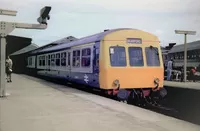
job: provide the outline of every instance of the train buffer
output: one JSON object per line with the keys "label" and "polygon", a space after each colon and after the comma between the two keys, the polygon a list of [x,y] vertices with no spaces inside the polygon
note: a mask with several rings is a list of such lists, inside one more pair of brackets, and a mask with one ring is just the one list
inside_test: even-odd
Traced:
{"label": "train buffer", "polygon": [[52,83],[43,80],[28,76],[24,75],[19,75],[13,74],[13,83],[6,83],[7,91],[11,95],[0,99],[0,131],[51,131],[49,130],[57,131],[70,131],[74,130],[79,131],[95,131],[93,130],[102,131],[131,131],[135,130],[140,131],[147,131],[151,130],[158,131],[200,131],[200,126],[196,125],[180,120],[166,116],[144,109],[123,103],[118,102],[104,97],[92,94],[65,86]]}

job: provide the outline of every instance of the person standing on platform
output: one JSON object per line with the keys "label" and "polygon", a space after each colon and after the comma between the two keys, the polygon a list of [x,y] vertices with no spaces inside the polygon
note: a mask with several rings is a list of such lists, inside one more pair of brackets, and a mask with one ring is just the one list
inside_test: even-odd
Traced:
{"label": "person standing on platform", "polygon": [[194,83],[196,79],[195,72],[196,74],[196,67],[193,67],[190,72],[190,77],[192,78],[190,78]]}
{"label": "person standing on platform", "polygon": [[171,80],[172,68],[173,63],[172,62],[173,60],[172,59],[168,61],[167,68],[167,80],[170,81]]}
{"label": "person standing on platform", "polygon": [[12,71],[12,67],[13,63],[9,56],[8,56],[6,60],[6,70],[7,78],[7,82],[12,82],[11,77]]}

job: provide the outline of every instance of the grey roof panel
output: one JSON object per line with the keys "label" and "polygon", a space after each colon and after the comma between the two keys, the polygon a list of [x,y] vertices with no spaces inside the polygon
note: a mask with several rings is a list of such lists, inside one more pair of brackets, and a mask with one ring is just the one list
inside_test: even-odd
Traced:
{"label": "grey roof panel", "polygon": [[63,38],[53,42],[51,43],[61,44],[65,43],[69,43],[69,42],[77,40],[79,38],[76,38],[72,36],[68,36],[68,37]]}
{"label": "grey roof panel", "polygon": [[[200,49],[200,39],[199,41],[195,41],[193,42],[187,43],[187,50],[191,50]],[[170,53],[183,52],[184,50],[184,44],[180,44],[182,45],[177,45],[172,48],[169,52]]]}

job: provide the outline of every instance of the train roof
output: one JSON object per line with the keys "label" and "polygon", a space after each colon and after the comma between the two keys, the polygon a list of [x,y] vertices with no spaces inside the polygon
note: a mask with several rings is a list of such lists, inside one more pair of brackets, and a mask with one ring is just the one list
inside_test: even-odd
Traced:
{"label": "train roof", "polygon": [[120,30],[135,30],[137,29],[125,28],[121,28],[117,29],[114,29],[110,30],[95,34],[90,36],[84,37],[74,41],[67,43],[66,43],[59,45],[54,46],[49,48],[45,48],[45,49],[39,51],[38,53],[42,53],[54,51],[58,51],[64,49],[66,49],[72,46],[75,46],[88,43],[97,42],[103,39],[104,36],[110,33]]}
{"label": "train roof", "polygon": [[[193,50],[200,49],[200,39],[199,41],[195,41],[193,42],[187,43],[187,50],[190,51],[188,50]],[[180,44],[182,45],[177,45],[172,48],[169,52],[169,53],[173,53],[182,52],[184,51],[184,44]]]}

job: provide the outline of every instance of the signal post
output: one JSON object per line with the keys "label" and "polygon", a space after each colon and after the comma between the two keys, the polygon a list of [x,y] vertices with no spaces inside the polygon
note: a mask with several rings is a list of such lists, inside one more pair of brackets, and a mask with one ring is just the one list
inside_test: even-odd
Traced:
{"label": "signal post", "polygon": [[[51,7],[47,6],[46,6],[40,10],[40,15],[38,19],[39,24],[20,23],[16,23],[10,22],[0,21],[0,55],[1,53],[0,60],[0,76],[1,74],[0,83],[0,97],[6,97],[7,95],[6,90],[6,86],[5,81],[6,83],[5,72],[5,67],[6,49],[6,36],[10,33],[16,28],[29,29],[46,29],[47,27],[47,20],[51,19],[50,18],[49,11],[50,13]],[[0,9],[0,15],[3,15],[16,16],[17,12],[18,11],[6,10]]]}

